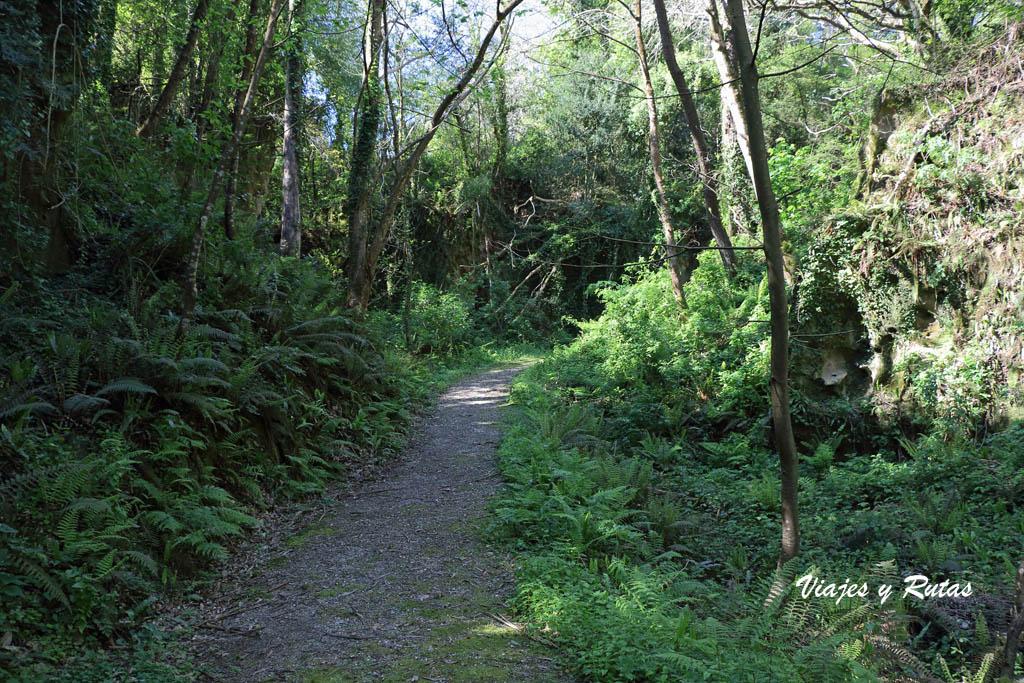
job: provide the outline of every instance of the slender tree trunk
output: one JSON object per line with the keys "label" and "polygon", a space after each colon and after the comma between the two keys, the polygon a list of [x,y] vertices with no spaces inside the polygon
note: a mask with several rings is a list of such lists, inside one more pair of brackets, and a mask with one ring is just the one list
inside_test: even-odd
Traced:
{"label": "slender tree trunk", "polygon": [[723,100],[720,109],[720,156],[718,169],[721,181],[719,185],[719,207],[726,214],[725,218],[728,222],[732,234],[739,234],[747,224],[737,218],[736,214],[735,197],[735,181],[740,165],[736,159],[738,148],[733,117],[731,112]]}
{"label": "slender tree trunk", "polygon": [[453,112],[452,117],[454,119],[457,130],[457,136],[460,150],[462,153],[466,169],[467,175],[473,176],[476,171],[475,164],[472,157],[468,140],[466,134],[466,129],[462,117],[459,112]]}
{"label": "slender tree trunk", "polygon": [[[299,182],[299,169],[296,139],[299,120],[296,109],[301,99],[302,77],[300,71],[299,52],[293,38],[286,57],[285,89],[283,127],[282,192],[282,208],[280,250],[281,256],[299,256],[301,252],[301,220]],[[290,23],[294,26],[295,20],[295,0],[289,0]]]}
{"label": "slender tree trunk", "polygon": [[[225,236],[230,240],[235,237],[234,220],[234,199],[236,190],[239,167],[239,154],[237,147],[229,152],[231,156],[228,162],[229,169],[227,175],[224,203],[224,215],[223,220]],[[247,22],[245,47],[242,55],[241,82],[248,82],[251,76],[257,48],[257,28],[255,20],[258,14],[261,0],[250,0]],[[231,121],[232,132],[237,125],[244,99],[244,93],[240,88],[235,94]]]}
{"label": "slender tree trunk", "polygon": [[679,96],[686,119],[695,153],[700,177],[706,217],[713,236],[720,249],[720,254],[724,265],[730,276],[735,273],[734,258],[729,234],[724,227],[719,205],[717,177],[714,172],[706,140],[694,100],[683,73],[676,60],[675,49],[668,21],[664,0],[654,0],[654,3],[665,62]]}
{"label": "slender tree trunk", "polygon": [[219,186],[226,172],[232,157],[244,133],[246,121],[252,108],[261,74],[268,55],[272,48],[276,24],[283,7],[284,0],[273,0],[259,53],[253,68],[243,103],[230,140],[210,183],[209,193],[200,213],[194,235],[192,248],[186,267],[186,280],[184,310],[184,317],[191,317],[198,297],[198,274],[199,258],[205,238],[206,227],[218,194]]}
{"label": "slender tree trunk", "polygon": [[492,195],[500,202],[503,190],[509,143],[509,130],[507,89],[507,82],[505,69],[506,57],[503,53],[496,61],[492,74],[495,96],[495,111],[493,125],[495,137],[495,155],[492,173]]}
{"label": "slender tree trunk", "polygon": [[[467,67],[458,81],[442,99],[432,115],[427,131],[416,141],[405,162],[400,163],[396,160],[397,171],[382,209],[371,233],[367,216],[350,215],[350,229],[357,217],[361,219],[361,243],[351,245],[349,260],[358,257],[361,261],[350,265],[350,272],[358,276],[358,287],[350,274],[348,304],[360,312],[365,312],[369,302],[372,276],[394,222],[395,215],[404,192],[420,159],[440,126],[464,98],[466,90],[485,59],[490,44],[503,22],[523,0],[514,0],[503,10],[499,10],[495,19],[480,44],[473,60]],[[357,137],[356,154],[361,138]],[[379,118],[379,103],[375,111]],[[353,164],[353,173],[357,167]]]}
{"label": "slender tree trunk", "polygon": [[200,139],[204,138],[208,125],[208,121],[204,115],[216,96],[217,87],[220,76],[220,65],[226,43],[217,36],[217,32],[234,28],[240,0],[232,0],[231,4],[227,6],[225,16],[216,22],[208,21],[207,39],[212,45],[212,53],[205,74],[200,102],[195,115]]}
{"label": "slender tree trunk", "polygon": [[[657,108],[650,76],[647,54],[642,29],[642,7],[641,0],[636,0],[633,15],[636,46],[641,79],[647,107],[649,124],[649,152],[656,188],[656,206],[666,245],[667,259],[673,292],[679,305],[685,305],[683,287],[690,279],[692,269],[677,244],[664,184],[660,153],[660,135]],[[684,242],[688,242],[691,235],[689,230]]]}
{"label": "slender tree trunk", "polygon": [[412,342],[411,333],[411,298],[414,276],[413,252],[410,245],[412,237],[410,233],[403,242],[403,249],[406,273],[406,278],[405,289],[403,297],[402,320],[402,327],[406,351],[412,351],[411,346]]}
{"label": "slender tree trunk", "polygon": [[366,50],[364,57],[364,85],[355,124],[355,135],[348,187],[347,210],[349,234],[349,252],[346,264],[348,287],[347,306],[364,312],[369,299],[370,281],[370,267],[367,253],[373,182],[377,172],[375,147],[381,119],[381,101],[382,97],[378,66],[383,42],[383,17],[385,9],[384,0],[370,0],[369,15],[365,38]]}
{"label": "slender tree trunk", "polygon": [[[758,88],[758,75],[750,46],[741,0],[709,0],[708,13],[711,20],[713,42],[718,43],[716,50],[728,59],[725,63],[716,55],[721,80],[727,81],[735,75],[739,80],[738,98],[734,106],[738,106],[740,113],[736,118],[737,132],[748,166],[761,217],[770,302],[771,349],[770,356],[770,392],[776,448],[779,454],[781,471],[782,545],[780,565],[799,554],[799,533],[797,499],[797,455],[791,419],[788,389],[788,306],[781,241],[781,226],[777,202],[772,188],[762,121]],[[719,5],[726,21],[727,32],[723,32],[719,16]]]}
{"label": "slender tree trunk", "polygon": [[[391,54],[390,37],[390,31],[386,13],[382,17],[383,43],[382,60],[383,58],[384,89],[387,100],[387,108],[390,119],[392,151],[395,159],[399,158],[404,140],[404,127],[401,122],[401,118],[397,112],[390,82],[391,67],[389,59]],[[401,63],[398,69],[398,88],[401,89]]]}
{"label": "slender tree trunk", "polygon": [[1018,567],[1015,583],[1015,594],[1014,607],[1015,613],[1010,627],[1007,633],[1007,641],[1005,647],[1003,669],[1002,675],[1012,679],[1016,662],[1020,639],[1024,629],[1024,559],[1022,559]]}
{"label": "slender tree trunk", "polygon": [[152,135],[165,111],[169,106],[175,95],[177,88],[185,74],[186,67],[190,61],[199,36],[200,26],[206,14],[210,4],[210,0],[198,0],[192,15],[189,30],[184,44],[157,101],[146,119],[138,129],[136,135],[143,137],[148,137]]}
{"label": "slender tree trunk", "polygon": [[[749,135],[750,126],[744,104],[738,63],[735,48],[730,42],[716,12],[711,18],[710,30],[712,54],[722,82],[720,93],[724,120],[727,112],[732,122],[732,131],[741,153],[749,177],[753,178],[754,174]],[[708,0],[711,6],[716,0]]]}
{"label": "slender tree trunk", "polygon": [[[506,54],[503,53],[496,61],[492,74],[495,97],[495,109],[492,123],[495,139],[495,153],[491,177],[491,188],[490,193],[496,207],[504,207],[507,177],[507,160],[509,145],[509,122],[508,89],[506,73]],[[493,303],[494,289],[493,267],[491,261],[491,242],[493,238],[492,221],[483,221],[483,248],[488,302]]]}

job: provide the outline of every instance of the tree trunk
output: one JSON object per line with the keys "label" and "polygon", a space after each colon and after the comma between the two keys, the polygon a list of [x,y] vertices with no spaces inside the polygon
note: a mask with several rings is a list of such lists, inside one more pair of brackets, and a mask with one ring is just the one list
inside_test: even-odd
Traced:
{"label": "tree trunk", "polygon": [[[301,99],[302,78],[299,62],[299,52],[293,38],[286,57],[283,129],[282,190],[282,208],[280,250],[282,256],[301,256],[301,223],[298,156],[296,146],[298,120],[297,107]],[[289,0],[290,23],[294,26],[295,21],[294,0]]]}
{"label": "tree trunk", "polygon": [[[234,220],[234,204],[239,166],[239,153],[237,147],[230,152],[231,158],[229,159],[224,202],[224,215],[223,219],[225,236],[230,240],[235,237]],[[256,18],[258,14],[261,0],[250,0],[247,23],[245,47],[242,55],[241,82],[247,82],[251,76],[257,45]],[[244,91],[238,90],[235,94],[231,122],[233,131],[237,125],[243,103]]]}
{"label": "tree trunk", "polygon": [[504,54],[497,59],[492,74],[492,78],[495,94],[495,109],[493,125],[495,137],[495,155],[492,173],[492,194],[499,203],[502,197],[509,143],[509,130],[507,90],[507,81],[505,67],[506,59]]}
{"label": "tree trunk", "polygon": [[408,234],[403,242],[403,251],[405,264],[406,274],[405,290],[403,296],[402,319],[402,325],[405,348],[406,352],[412,352],[411,321],[411,297],[414,279],[414,274],[413,253],[411,247],[412,235]]}
{"label": "tree trunk", "polygon": [[384,0],[370,0],[370,15],[366,30],[363,85],[356,121],[356,130],[349,176],[347,206],[346,212],[349,222],[349,252],[346,263],[348,282],[347,306],[363,312],[368,304],[370,291],[370,267],[367,253],[373,182],[377,172],[375,151],[376,141],[380,125],[382,96],[378,68],[383,39]]}
{"label": "tree trunk", "polygon": [[[666,245],[667,259],[674,296],[680,305],[685,305],[683,287],[690,279],[692,270],[682,251],[677,245],[664,184],[660,153],[660,136],[657,109],[648,64],[647,54],[642,31],[642,7],[641,0],[636,0],[633,13],[634,30],[640,74],[647,107],[649,124],[649,152],[656,188],[656,206]],[[690,230],[686,238],[691,237]]]}
{"label": "tree trunk", "polygon": [[[762,224],[770,303],[771,350],[770,357],[770,391],[775,441],[780,460],[781,474],[782,540],[780,565],[799,554],[799,532],[797,502],[797,454],[791,420],[788,390],[788,306],[781,241],[781,229],[778,205],[772,188],[762,121],[758,88],[758,75],[751,50],[741,0],[709,0],[708,8],[719,73],[724,82],[736,77],[739,86],[736,101],[729,106],[738,109],[735,120],[737,132],[757,199]],[[724,34],[719,17],[719,3],[729,30]]]}
{"label": "tree trunk", "polygon": [[721,215],[718,194],[718,181],[713,169],[707,144],[693,97],[683,73],[676,60],[675,49],[668,21],[664,0],[654,0],[654,3],[665,62],[679,96],[686,119],[695,153],[700,177],[706,217],[713,236],[717,243],[724,266],[731,277],[735,273],[734,258],[730,237],[724,227]]}
{"label": "tree trunk", "polygon": [[192,249],[186,267],[187,280],[185,290],[184,317],[191,317],[198,297],[198,270],[200,253],[204,242],[206,228],[216,200],[220,184],[243,135],[246,121],[252,108],[257,88],[266,59],[273,46],[273,39],[278,18],[283,8],[283,0],[273,0],[260,51],[253,68],[243,103],[230,140],[210,183],[209,193],[201,211],[194,235]]}
{"label": "tree trunk", "polygon": [[163,114],[173,100],[177,88],[184,76],[186,67],[190,60],[198,40],[201,24],[209,7],[210,0],[198,0],[190,21],[190,27],[184,44],[173,67],[170,75],[148,117],[138,129],[136,135],[143,137],[148,137],[152,135]]}
{"label": "tree trunk", "polygon": [[73,247],[78,238],[73,225],[67,218],[63,209],[64,199],[59,186],[60,152],[64,128],[77,105],[80,93],[79,70],[87,55],[77,37],[88,35],[88,28],[94,21],[96,8],[88,3],[65,8],[59,1],[50,0],[38,2],[35,9],[38,19],[39,34],[42,38],[39,55],[46,71],[46,79],[29,88],[26,95],[30,100],[31,120],[27,121],[28,149],[15,153],[19,163],[20,191],[28,208],[48,234],[45,256],[46,271],[51,274],[65,273],[71,266]]}
{"label": "tree trunk", "polygon": [[[360,234],[362,241],[357,244],[350,243],[350,274],[348,304],[362,313],[368,306],[373,274],[394,221],[395,215],[405,189],[419,161],[439,127],[462,100],[467,88],[483,62],[490,44],[502,23],[523,0],[513,0],[506,9],[498,11],[496,18],[483,38],[473,60],[467,67],[458,81],[447,93],[434,111],[427,130],[415,143],[406,161],[400,164],[396,158],[397,171],[381,212],[370,234],[368,215],[355,213],[350,216],[350,238],[352,238],[352,227],[357,218],[361,221]],[[355,154],[359,153],[360,136],[357,140]],[[378,103],[375,114],[379,118],[380,107]],[[374,152],[370,142],[369,154]],[[354,280],[352,275],[358,276],[358,281]],[[358,168],[353,163],[353,172]]]}
{"label": "tree trunk", "polygon": [[[743,158],[749,178],[754,178],[753,162],[749,137],[750,128],[743,98],[738,58],[735,52],[735,47],[729,39],[732,29],[727,36],[717,14],[711,17],[710,29],[712,54],[722,82],[720,93],[724,120],[727,112],[732,122],[732,131]],[[713,5],[716,0],[709,0],[709,5]]]}
{"label": "tree trunk", "polygon": [[268,114],[251,116],[246,126],[244,140],[244,149],[238,148],[238,165],[239,169],[236,181],[236,205],[235,209],[236,223],[251,224],[261,218],[270,190],[270,182],[274,166],[279,156],[281,134],[278,124],[278,117]]}

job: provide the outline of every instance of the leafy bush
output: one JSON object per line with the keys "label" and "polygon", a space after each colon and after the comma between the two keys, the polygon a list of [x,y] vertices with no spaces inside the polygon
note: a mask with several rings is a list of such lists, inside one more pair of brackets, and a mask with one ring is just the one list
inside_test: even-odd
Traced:
{"label": "leafy bush", "polygon": [[[998,647],[993,639],[970,639],[961,623],[1006,618],[1001,609],[967,616],[949,606],[907,601],[834,605],[768,590],[807,571],[852,579],[885,564],[889,583],[901,583],[894,569],[972,582],[976,594],[1007,594],[1016,559],[1006,549],[1019,546],[1024,529],[1014,520],[1014,503],[1024,492],[1016,428],[973,442],[949,427],[906,439],[866,419],[864,403],[842,397],[811,399],[802,391],[793,391],[794,422],[801,430],[801,520],[804,554],[782,583],[774,581],[779,539],[779,470],[767,428],[767,347],[764,329],[748,321],[765,317],[763,290],[742,273],[730,283],[713,261],[704,263],[687,286],[687,309],[676,308],[664,273],[641,275],[635,283],[602,287],[607,313],[581,325],[581,336],[520,376],[511,393],[517,411],[499,454],[506,485],[494,508],[494,535],[520,551],[517,606],[542,634],[565,646],[567,664],[586,680],[763,680],[767,671],[772,680],[865,680],[944,675],[945,663],[971,677]],[[913,371],[907,393],[934,412],[961,405],[945,417],[951,427],[979,419],[987,392],[993,391],[989,368],[969,352]]]}
{"label": "leafy bush", "polygon": [[0,347],[5,371],[0,374],[0,518],[0,590],[4,602],[0,630],[13,638],[3,657],[29,655],[24,644],[41,637],[125,638],[139,627],[159,588],[227,558],[236,539],[258,522],[254,513],[278,497],[305,496],[322,490],[330,478],[384,461],[401,443],[401,430],[424,383],[413,364],[391,352],[364,327],[346,314],[336,285],[308,262],[282,261],[272,254],[260,260],[228,248],[219,254],[222,277],[211,280],[191,323],[166,312],[178,286],[135,280],[123,294],[128,304],[111,295],[102,276],[84,270],[66,276],[79,286],[72,307],[45,280],[10,286],[0,300]]}
{"label": "leafy bush", "polygon": [[[747,596],[724,590],[712,580],[714,563],[701,558],[712,556],[710,531],[690,496],[676,495],[678,480],[669,475],[680,454],[648,436],[634,458],[616,453],[600,438],[601,422],[580,417],[587,413],[576,404],[561,404],[536,381],[545,375],[545,364],[527,371],[513,391],[519,412],[500,449],[500,463],[507,483],[494,506],[493,535],[521,549],[516,606],[541,634],[566,648],[566,664],[584,680],[643,680],[648,681],[711,680],[760,681],[768,674],[774,680],[871,680],[864,643],[858,636],[873,617],[865,612],[831,612],[799,600],[783,605],[783,601],[763,602],[768,587],[759,585]],[[763,485],[765,506],[778,505],[778,480],[766,477],[749,480]],[[730,566],[747,568],[746,558]],[[659,454],[659,470],[650,454]]]}

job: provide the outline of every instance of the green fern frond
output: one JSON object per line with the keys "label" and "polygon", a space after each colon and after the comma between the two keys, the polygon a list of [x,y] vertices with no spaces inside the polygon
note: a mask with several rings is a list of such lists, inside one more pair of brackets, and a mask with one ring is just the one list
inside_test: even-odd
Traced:
{"label": "green fern frond", "polygon": [[104,407],[110,405],[110,401],[97,396],[91,396],[79,393],[72,396],[65,400],[63,404],[63,409],[65,413],[73,417],[86,417],[94,413]]}
{"label": "green fern frond", "polygon": [[864,640],[858,639],[849,642],[845,642],[838,648],[837,652],[840,658],[851,661],[855,661],[863,654],[865,646]]}
{"label": "green fern frond", "polygon": [[255,526],[260,522],[255,518],[235,508],[223,507],[225,508],[219,508],[218,513],[221,519],[239,527],[248,526]]}
{"label": "green fern frond", "polygon": [[230,405],[229,401],[221,397],[206,396],[196,392],[181,391],[179,392],[169,392],[165,394],[165,398],[169,403],[181,402],[193,408],[205,419],[212,420],[226,417],[226,410]]}
{"label": "green fern frond", "polygon": [[123,550],[122,553],[127,561],[145,570],[155,577],[159,572],[158,564],[147,554],[141,551],[135,550]]}
{"label": "green fern frond", "polygon": [[780,606],[783,598],[793,584],[797,569],[798,563],[798,558],[791,558],[774,572],[772,580],[767,594],[763,602],[764,609],[773,609]]}
{"label": "green fern frond", "polygon": [[208,375],[202,375],[191,373],[187,373],[176,377],[177,382],[183,385],[199,386],[204,387],[214,386],[228,389],[232,388],[232,384],[228,381],[216,376]]}
{"label": "green fern frond", "polygon": [[921,660],[904,648],[896,644],[886,637],[875,635],[863,635],[864,640],[872,644],[876,650],[882,653],[892,661],[908,668],[923,681],[932,682],[938,680],[928,673],[928,667]]}
{"label": "green fern frond", "polygon": [[990,634],[986,620],[981,610],[977,610],[975,624],[975,646],[980,649],[986,649],[991,643],[991,639]]}
{"label": "green fern frond", "polygon": [[194,372],[203,371],[211,373],[229,373],[230,369],[227,365],[217,359],[205,357],[195,357],[193,358],[187,358],[179,361],[178,366],[180,370]]}
{"label": "green fern frond", "polygon": [[73,539],[77,534],[79,517],[82,512],[78,509],[68,509],[56,526],[57,537],[66,543]]}
{"label": "green fern frond", "polygon": [[34,580],[37,585],[52,599],[59,601],[67,608],[71,607],[69,599],[58,581],[51,576],[47,571],[34,561],[20,554],[15,554],[13,559],[14,565],[22,571],[24,575]]}
{"label": "green fern frond", "polygon": [[985,683],[989,672],[995,660],[995,654],[990,652],[984,656],[977,672],[969,678],[969,683]]}
{"label": "green fern frond", "polygon": [[112,549],[107,552],[96,566],[95,571],[97,580],[103,580],[115,567],[115,563],[114,562],[117,554],[116,550]]}
{"label": "green fern frond", "polygon": [[956,683],[955,679],[947,663],[943,657],[940,654],[937,658],[940,668],[945,680],[945,683]]}
{"label": "green fern frond", "polygon": [[826,627],[824,632],[826,636],[830,636],[835,635],[847,628],[863,623],[871,614],[871,605],[867,603],[862,603],[854,608],[843,613],[837,618],[829,622]]}
{"label": "green fern frond", "polygon": [[96,392],[96,396],[102,396],[107,394],[116,393],[153,394],[157,393],[156,389],[137,378],[129,377],[125,377],[112,381]]}
{"label": "green fern frond", "polygon": [[194,552],[201,557],[214,562],[223,562],[227,560],[229,556],[225,547],[218,543],[210,541],[202,541],[193,546]]}
{"label": "green fern frond", "polygon": [[89,482],[93,464],[88,462],[70,465],[60,470],[51,482],[45,483],[41,482],[45,495],[49,500],[61,505],[67,505],[77,498],[86,487]]}
{"label": "green fern frond", "polygon": [[177,533],[183,529],[181,522],[172,515],[162,510],[150,510],[145,512],[141,516],[143,521],[148,524],[162,531],[173,534]]}
{"label": "green fern frond", "polygon": [[83,497],[75,500],[67,506],[66,511],[89,511],[104,514],[109,513],[111,509],[109,502],[95,498],[89,497]]}
{"label": "green fern frond", "polygon": [[41,400],[37,400],[24,403],[11,403],[0,408],[0,418],[5,418],[17,415],[29,414],[30,415],[37,415],[58,416],[60,413],[52,403]]}
{"label": "green fern frond", "polygon": [[221,342],[232,344],[239,344],[243,340],[239,336],[223,329],[206,324],[199,324],[193,326],[191,331],[198,336],[212,341]]}

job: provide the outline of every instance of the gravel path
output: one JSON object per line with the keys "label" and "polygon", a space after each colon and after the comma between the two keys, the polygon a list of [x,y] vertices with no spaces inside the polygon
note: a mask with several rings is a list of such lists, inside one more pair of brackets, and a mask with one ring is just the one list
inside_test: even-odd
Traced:
{"label": "gravel path", "polygon": [[493,370],[452,387],[422,422],[403,463],[385,477],[339,497],[321,521],[285,541],[291,550],[263,561],[247,589],[246,598],[207,623],[193,641],[193,655],[211,680],[235,681],[568,681],[554,663],[554,652],[526,637],[505,618],[504,604],[514,587],[511,557],[479,542],[477,530],[486,520],[486,502],[500,484],[494,453],[500,436],[497,424],[510,382],[521,368]]}

